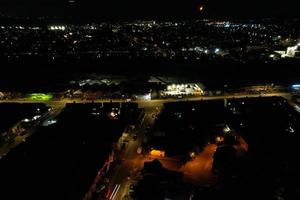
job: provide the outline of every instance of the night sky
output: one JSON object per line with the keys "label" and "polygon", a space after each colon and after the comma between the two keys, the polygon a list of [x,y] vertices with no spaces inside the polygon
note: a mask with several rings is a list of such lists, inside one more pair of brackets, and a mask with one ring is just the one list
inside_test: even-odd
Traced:
{"label": "night sky", "polygon": [[[71,16],[81,18],[79,17],[110,18],[165,18],[180,18],[200,16],[231,17],[244,17],[248,18],[280,16],[286,17],[295,16],[299,16],[297,1],[293,0],[286,0],[279,2],[275,2],[275,0],[175,0],[93,0],[0,0],[0,10],[2,13],[16,16]],[[203,12],[199,12],[198,9],[200,5],[204,5],[205,8]]]}

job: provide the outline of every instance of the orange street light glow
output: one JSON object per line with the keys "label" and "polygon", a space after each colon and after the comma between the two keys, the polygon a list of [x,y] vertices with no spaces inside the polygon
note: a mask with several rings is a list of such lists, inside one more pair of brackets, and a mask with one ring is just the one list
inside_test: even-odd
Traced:
{"label": "orange street light glow", "polygon": [[160,157],[165,157],[165,152],[160,150],[151,150],[150,154],[151,156]]}

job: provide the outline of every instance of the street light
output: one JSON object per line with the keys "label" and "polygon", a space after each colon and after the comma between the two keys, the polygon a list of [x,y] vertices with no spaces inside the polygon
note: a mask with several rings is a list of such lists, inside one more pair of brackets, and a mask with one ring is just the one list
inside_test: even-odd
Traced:
{"label": "street light", "polygon": [[196,155],[195,152],[191,152],[190,155],[191,158],[194,159]]}

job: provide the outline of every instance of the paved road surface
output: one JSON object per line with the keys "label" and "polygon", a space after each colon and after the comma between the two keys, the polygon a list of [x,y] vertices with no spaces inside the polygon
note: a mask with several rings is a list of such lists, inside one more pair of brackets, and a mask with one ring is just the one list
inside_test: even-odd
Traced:
{"label": "paved road surface", "polygon": [[157,114],[158,111],[156,106],[150,106],[145,109],[145,117],[141,124],[141,126],[135,130],[134,130],[132,134],[136,134],[138,137],[136,141],[130,140],[126,148],[122,154],[122,158],[123,160],[120,166],[117,166],[113,174],[110,178],[110,188],[112,192],[115,188],[115,195],[111,195],[111,200],[122,200],[127,195],[129,191],[129,187],[131,183],[135,182],[136,176],[136,172],[143,167],[144,160],[142,156],[137,154],[137,150],[140,145],[144,139],[146,130],[148,125],[152,125],[154,121],[153,114]]}
{"label": "paved road surface", "polygon": [[53,106],[51,111],[46,113],[39,119],[38,120],[34,126],[27,130],[26,129],[26,134],[25,134],[21,136],[17,136],[14,138],[14,142],[10,144],[5,144],[0,147],[0,159],[4,156],[8,154],[10,150],[16,147],[20,144],[24,142],[26,142],[26,138],[30,137],[44,121],[51,119],[53,119],[60,114],[60,113],[64,107],[64,106],[59,105],[57,106]]}
{"label": "paved road surface", "polygon": [[[291,95],[288,93],[271,93],[267,94],[256,95],[250,94],[240,94],[220,96],[207,96],[195,97],[180,99],[164,99],[144,101],[132,101],[139,103],[139,108],[145,108],[145,117],[140,127],[136,129],[133,133],[138,135],[137,141],[130,140],[126,148],[122,153],[123,162],[118,166],[110,179],[110,188],[112,192],[115,189],[114,195],[111,196],[110,200],[120,200],[124,199],[124,196],[128,194],[129,187],[131,183],[135,181],[135,177],[134,172],[142,169],[144,161],[147,159],[137,154],[137,149],[141,144],[145,137],[146,129],[148,125],[152,125],[154,121],[153,114],[156,114],[163,104],[167,102],[187,101],[210,100],[224,99],[237,98],[254,97],[281,96],[290,99]],[[32,103],[40,102],[48,104],[54,108],[48,115],[44,120],[52,119],[59,114],[64,107],[66,103],[70,103],[74,102],[79,103],[86,103],[92,101],[85,100],[81,100],[67,99],[52,101],[45,102],[39,101],[31,101],[24,99],[16,99],[12,100],[4,100],[0,101],[0,103],[7,102]],[[3,154],[5,154],[12,148],[13,148],[23,141],[23,138],[18,138],[11,146],[7,147]],[[98,103],[109,102],[126,102],[123,100],[96,100],[92,102]],[[28,131],[28,134],[26,134],[25,138],[31,135],[35,130],[35,126],[33,129]]]}
{"label": "paved road surface", "polygon": [[[216,96],[207,96],[191,97],[179,99],[174,98],[162,99],[147,100],[143,100],[131,101],[134,102],[139,103],[140,107],[145,107],[158,105],[162,104],[166,102],[190,101],[208,100],[227,99],[233,98],[258,97],[280,96],[281,96],[288,99],[292,98],[290,93],[283,93],[275,92],[277,93],[257,94],[235,94]],[[43,103],[47,104],[51,106],[57,106],[63,104],[76,102],[77,103],[88,103],[93,102],[97,103],[114,102],[120,102],[118,103],[126,102],[126,100],[120,99],[116,99],[112,100],[108,99],[102,99],[91,101],[93,100],[72,99],[50,100],[52,101],[43,101],[24,99],[11,99],[9,100],[0,100],[0,103],[7,103],[11,102],[16,103]]]}

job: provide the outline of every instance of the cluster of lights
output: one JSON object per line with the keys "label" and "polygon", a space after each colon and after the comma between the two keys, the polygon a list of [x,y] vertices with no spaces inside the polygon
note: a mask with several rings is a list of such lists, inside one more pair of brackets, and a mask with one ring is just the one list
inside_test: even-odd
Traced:
{"label": "cluster of lights", "polygon": [[120,113],[119,109],[117,108],[113,108],[112,110],[108,115],[109,118],[112,119],[117,119]]}
{"label": "cluster of lights", "polygon": [[292,88],[296,90],[299,90],[300,88],[300,84],[294,84],[293,86],[292,84]]}
{"label": "cluster of lights", "polygon": [[220,48],[216,48],[211,50],[205,49],[197,46],[193,48],[189,48],[189,49],[183,47],[183,48],[180,50],[184,52],[189,51],[195,51],[199,53],[200,52],[205,52],[203,53],[208,54],[210,52],[215,52],[213,53],[217,54],[221,52],[221,49]]}
{"label": "cluster of lights", "polygon": [[256,24],[240,23],[235,23],[227,21],[211,21],[213,22],[208,22],[207,25],[212,26],[219,28],[243,28],[260,29],[266,29],[266,27],[264,25],[260,24]]}
{"label": "cluster of lights", "polygon": [[49,126],[57,123],[57,120],[55,119],[52,119],[48,120],[42,123],[44,124],[41,125],[45,126]]}
{"label": "cluster of lights", "polygon": [[50,26],[50,30],[62,30],[62,31],[66,30],[66,27],[64,26]]}
{"label": "cluster of lights", "polygon": [[41,115],[37,115],[35,116],[31,119],[26,118],[22,120],[22,121],[27,123],[32,121],[36,121],[37,119],[41,118]]}
{"label": "cluster of lights", "polygon": [[[297,45],[290,47],[288,47],[286,51],[277,51],[280,55],[281,53],[281,57],[283,58],[288,57],[295,57],[295,53],[299,51],[298,49],[300,48],[300,43],[297,44]],[[270,57],[272,56],[271,54]]]}
{"label": "cluster of lights", "polygon": [[167,93],[172,95],[185,94],[191,94],[195,92],[198,92],[203,93],[203,90],[196,84],[173,84],[166,87],[167,91],[166,91]]}
{"label": "cluster of lights", "polygon": [[177,84],[174,84],[167,86],[167,90],[169,91],[176,90],[181,90],[186,88],[189,86],[186,84],[181,84],[175,85]]}

